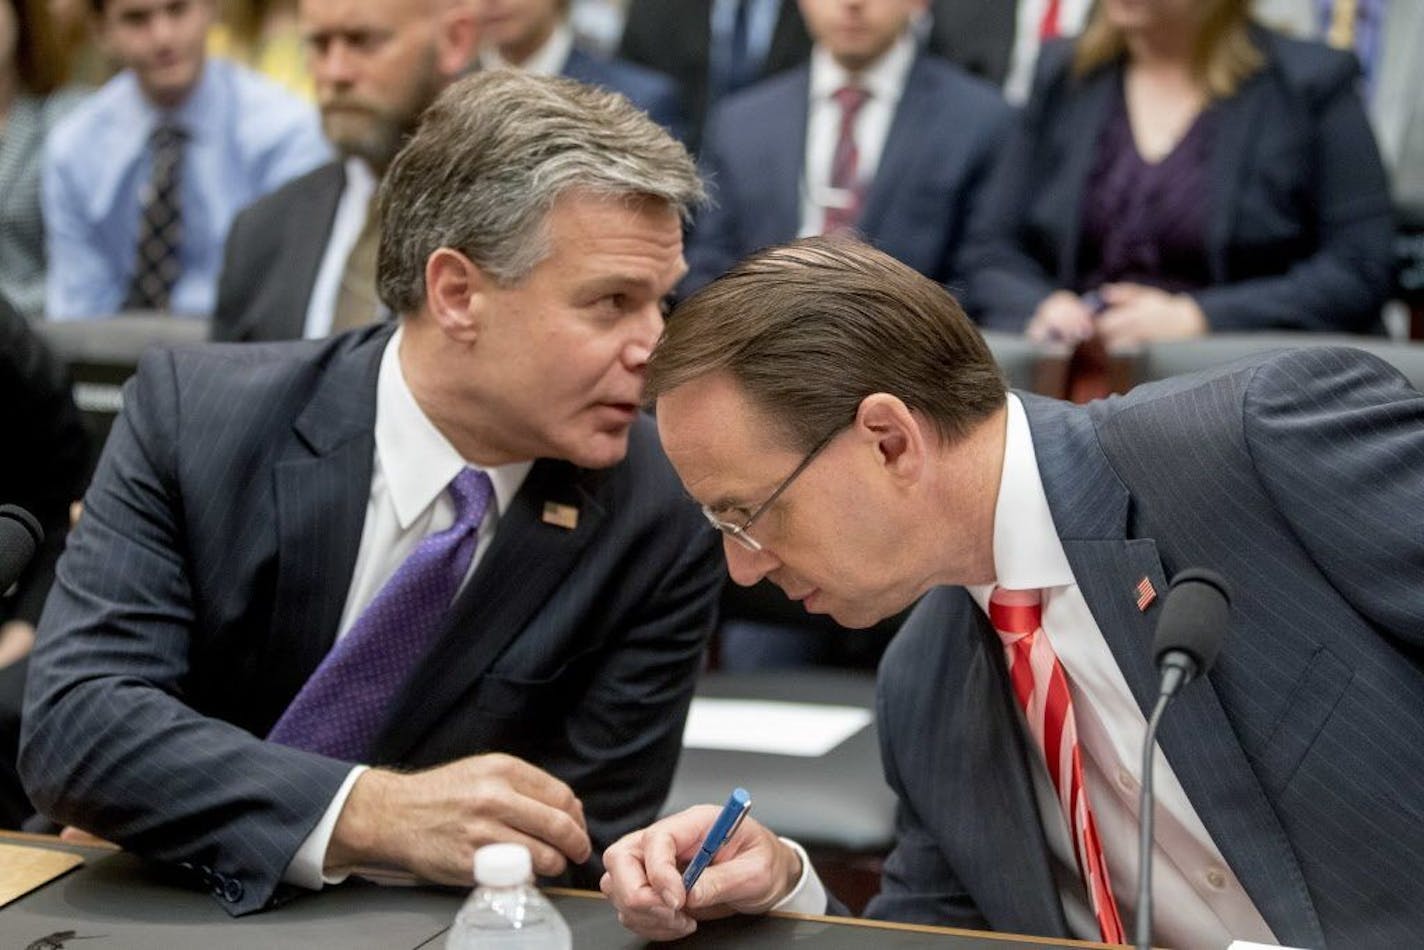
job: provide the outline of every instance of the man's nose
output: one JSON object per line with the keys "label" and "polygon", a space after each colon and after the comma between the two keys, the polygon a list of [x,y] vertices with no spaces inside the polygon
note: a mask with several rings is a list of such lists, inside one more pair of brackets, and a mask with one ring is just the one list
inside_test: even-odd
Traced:
{"label": "man's nose", "polygon": [[769,550],[752,551],[730,537],[724,537],[724,551],[730,576],[737,584],[749,587],[759,582],[781,563]]}

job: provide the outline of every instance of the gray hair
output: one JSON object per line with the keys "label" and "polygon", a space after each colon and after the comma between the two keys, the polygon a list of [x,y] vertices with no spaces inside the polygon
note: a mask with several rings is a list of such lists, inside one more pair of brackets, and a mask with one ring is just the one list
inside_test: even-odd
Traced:
{"label": "gray hair", "polygon": [[544,218],[559,197],[572,189],[609,197],[648,198],[664,201],[685,219],[706,198],[694,164],[685,147],[622,96],[564,78],[536,77],[506,69],[475,74],[449,86],[425,113],[416,132],[389,167],[380,189],[381,234],[376,283],[381,300],[397,314],[414,313],[425,302],[425,266],[430,254],[442,247],[457,249],[500,284],[518,283],[550,252]]}

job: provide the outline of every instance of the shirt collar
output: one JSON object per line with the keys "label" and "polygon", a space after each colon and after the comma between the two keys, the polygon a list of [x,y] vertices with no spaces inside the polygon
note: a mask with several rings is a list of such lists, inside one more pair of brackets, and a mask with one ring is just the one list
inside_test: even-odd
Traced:
{"label": "shirt collar", "polygon": [[408,530],[415,520],[434,503],[455,476],[466,466],[486,471],[493,484],[497,516],[507,510],[532,466],[532,460],[490,467],[473,465],[464,459],[419,407],[404,378],[398,357],[404,329],[398,327],[385,348],[378,376],[376,416],[374,431],[378,466],[384,478],[401,530]]}
{"label": "shirt collar", "polygon": [[[1007,420],[1003,466],[994,519],[993,552],[997,586],[1015,590],[1043,589],[1074,584],[1075,579],[1055,526],[1038,467],[1031,433],[1022,403],[1015,394],[1009,393],[1007,399]],[[994,585],[983,585],[983,600]],[[970,591],[980,593],[978,586]]]}
{"label": "shirt collar", "polygon": [[376,175],[364,158],[352,155],[347,157],[343,163],[345,175],[345,192],[364,205],[369,203],[374,198],[378,184]]}
{"label": "shirt collar", "polygon": [[515,67],[503,58],[496,47],[491,44],[483,49],[480,56],[481,64],[484,68],[518,68],[531,75],[554,76],[562,74],[573,46],[574,34],[567,22],[561,21],[542,45],[531,54],[522,66]]}
{"label": "shirt collar", "polygon": [[220,132],[223,122],[232,120],[231,113],[221,107],[220,100],[222,93],[221,64],[208,57],[204,62],[197,82],[184,100],[172,109],[161,109],[139,93],[147,128],[150,132],[164,124],[172,123],[182,129],[189,141],[204,139],[215,139]]}
{"label": "shirt collar", "polygon": [[812,49],[810,71],[810,87],[813,100],[829,99],[838,89],[853,83],[866,90],[873,98],[893,105],[900,98],[908,72],[913,62],[916,47],[912,36],[907,29],[880,58],[855,75],[844,68],[819,44]]}

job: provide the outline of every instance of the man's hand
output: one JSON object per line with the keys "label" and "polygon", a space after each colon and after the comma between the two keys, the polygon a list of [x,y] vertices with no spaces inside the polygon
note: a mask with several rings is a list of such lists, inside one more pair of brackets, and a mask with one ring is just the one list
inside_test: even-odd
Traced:
{"label": "man's hand", "polygon": [[581,802],[564,782],[520,759],[502,753],[469,757],[419,773],[401,774],[379,769],[364,771],[356,781],[338,819],[327,850],[325,865],[328,870],[367,864],[401,867],[432,882],[470,886],[473,854],[478,847],[495,842],[522,843],[529,848],[538,875],[561,874],[568,862],[581,863],[589,859],[591,850]]}
{"label": "man's hand", "polygon": [[1094,312],[1091,306],[1075,293],[1067,290],[1057,290],[1039,303],[1025,331],[1028,339],[1036,343],[1053,342],[1063,342],[1075,344],[1091,337],[1094,332]]}
{"label": "man's hand", "polygon": [[1210,330],[1205,316],[1193,298],[1185,294],[1170,294],[1159,289],[1135,284],[1108,284],[1099,289],[1106,309],[1097,317],[1097,329],[1108,349],[1133,347],[1154,341],[1180,339],[1205,335]]}
{"label": "man's hand", "polygon": [[618,911],[620,924],[650,940],[671,940],[694,932],[697,921],[741,913],[764,913],[793,891],[802,873],[798,854],[757,821],[747,817],[696,882],[690,894],[684,891],[681,870],[691,859],[721,810],[713,805],[693,807],[622,838],[604,852],[605,872],[599,886]]}
{"label": "man's hand", "polygon": [[8,666],[22,659],[31,652],[35,639],[35,630],[31,624],[23,620],[12,620],[0,625],[0,668]]}

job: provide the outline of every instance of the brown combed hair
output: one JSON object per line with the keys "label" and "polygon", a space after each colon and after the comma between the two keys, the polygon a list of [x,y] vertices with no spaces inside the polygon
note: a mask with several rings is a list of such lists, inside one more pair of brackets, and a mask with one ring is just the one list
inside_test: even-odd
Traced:
{"label": "brown combed hair", "polygon": [[[1234,95],[1244,81],[1264,66],[1264,56],[1252,41],[1249,33],[1251,0],[1202,0],[1200,19],[1193,49],[1191,66],[1194,77],[1213,99],[1224,99]],[[1103,4],[1099,3],[1075,44],[1073,68],[1075,75],[1081,78],[1122,58],[1126,49],[1124,37],[1108,20]]]}
{"label": "brown combed hair", "polygon": [[928,419],[947,442],[961,438],[1004,403],[1007,386],[987,346],[956,300],[939,285],[886,254],[847,237],[812,237],[760,251],[681,303],[669,318],[663,337],[650,360],[647,390],[649,400],[712,372],[728,372],[754,406],[784,427],[782,435],[801,451],[808,451],[828,434],[851,423],[864,397],[880,392],[894,395]]}

